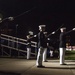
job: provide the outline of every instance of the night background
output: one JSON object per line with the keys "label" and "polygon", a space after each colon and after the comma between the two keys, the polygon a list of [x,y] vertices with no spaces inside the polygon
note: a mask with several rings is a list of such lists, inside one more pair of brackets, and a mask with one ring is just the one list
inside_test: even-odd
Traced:
{"label": "night background", "polygon": [[[45,24],[46,26],[46,32],[47,30],[49,34],[50,33],[56,30],[62,25],[67,28],[67,32],[68,31],[75,27],[75,6],[74,1],[68,1],[68,2],[64,0],[0,0],[0,15],[3,19],[9,17],[9,16],[13,16],[14,17],[14,21],[10,22],[6,22],[2,24],[4,25],[0,27],[3,29],[8,28],[8,29],[12,29],[12,31],[10,32],[5,33],[7,34],[23,38],[26,38],[26,34],[27,35],[29,30],[30,30],[34,32],[34,34],[37,34],[39,30],[38,31],[38,26],[41,24]],[[74,41],[75,36],[75,32],[73,32],[69,34],[70,36],[71,41],[73,44],[74,46],[75,40]],[[56,39],[57,38],[59,37],[60,31],[58,31],[55,35],[51,36],[51,37]]]}

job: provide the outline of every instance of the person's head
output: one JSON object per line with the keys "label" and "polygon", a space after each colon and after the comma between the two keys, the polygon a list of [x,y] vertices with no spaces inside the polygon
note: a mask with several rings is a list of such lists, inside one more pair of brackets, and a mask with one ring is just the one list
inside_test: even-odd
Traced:
{"label": "person's head", "polygon": [[29,31],[29,35],[31,35],[32,37],[33,33],[32,31],[31,31]]}
{"label": "person's head", "polygon": [[45,30],[46,25],[39,25],[39,31],[42,32],[40,31],[44,32]]}
{"label": "person's head", "polygon": [[62,27],[64,28],[60,28],[60,30],[61,32],[65,32],[66,31],[66,27]]}

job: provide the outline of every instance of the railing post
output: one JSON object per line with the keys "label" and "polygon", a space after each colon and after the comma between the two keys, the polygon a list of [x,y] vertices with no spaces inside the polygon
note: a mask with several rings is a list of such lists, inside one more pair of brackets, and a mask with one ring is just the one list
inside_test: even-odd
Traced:
{"label": "railing post", "polygon": [[3,56],[3,45],[2,47],[2,58]]}
{"label": "railing post", "polygon": [[36,43],[35,45],[35,56],[36,58],[37,50],[36,51],[37,48]]}
{"label": "railing post", "polygon": [[19,42],[18,38],[16,38],[17,40],[16,44],[16,48],[18,51],[18,56],[19,58],[19,53],[18,44],[18,40]]}
{"label": "railing post", "polygon": [[[8,48],[10,45],[9,39],[10,40],[8,36]],[[10,58],[11,56],[11,48],[10,50]]]}

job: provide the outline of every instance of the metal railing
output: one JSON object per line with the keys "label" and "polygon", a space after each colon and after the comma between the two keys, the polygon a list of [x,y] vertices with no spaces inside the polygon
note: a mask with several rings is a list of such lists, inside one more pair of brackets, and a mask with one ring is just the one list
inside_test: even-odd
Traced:
{"label": "metal railing", "polygon": [[[11,57],[14,53],[18,53],[17,54],[18,57],[22,55],[24,55],[25,56],[27,52],[26,45],[27,47],[27,40],[20,38],[15,37],[3,34],[2,33],[0,38],[1,40],[1,48],[0,53],[1,55],[0,56],[4,57],[3,56],[5,55]],[[31,54],[36,56],[37,54],[37,49],[36,51],[37,45],[37,43],[33,41],[31,41],[32,51],[31,49]]]}

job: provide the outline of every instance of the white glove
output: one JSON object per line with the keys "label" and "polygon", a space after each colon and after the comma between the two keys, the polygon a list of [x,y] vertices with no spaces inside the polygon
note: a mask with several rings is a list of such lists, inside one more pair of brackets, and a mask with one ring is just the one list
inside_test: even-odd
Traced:
{"label": "white glove", "polygon": [[54,34],[55,34],[55,30],[54,32],[51,33]]}
{"label": "white glove", "polygon": [[15,19],[13,17],[9,17],[7,18],[11,21]]}
{"label": "white glove", "polygon": [[50,40],[50,38],[47,38],[47,40]]}
{"label": "white glove", "polygon": [[37,37],[37,35],[34,35],[34,37]]}
{"label": "white glove", "polygon": [[75,30],[75,28],[71,29],[74,30]]}

